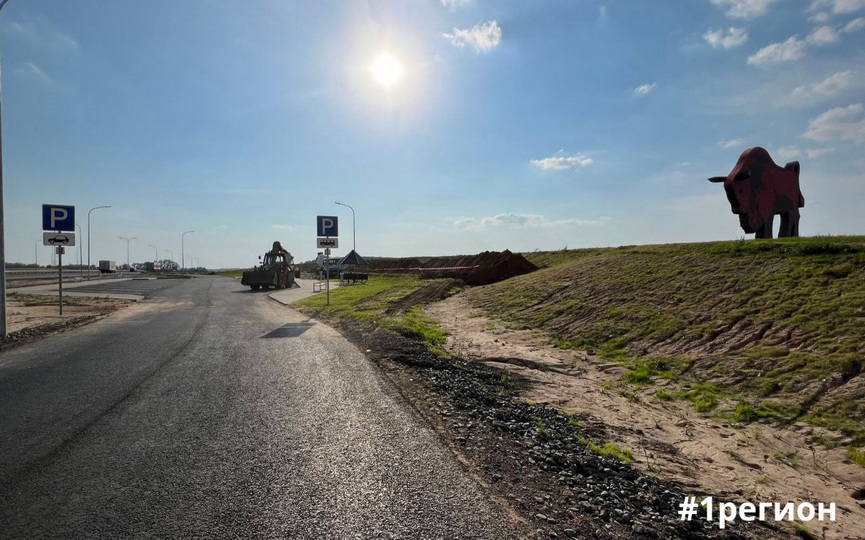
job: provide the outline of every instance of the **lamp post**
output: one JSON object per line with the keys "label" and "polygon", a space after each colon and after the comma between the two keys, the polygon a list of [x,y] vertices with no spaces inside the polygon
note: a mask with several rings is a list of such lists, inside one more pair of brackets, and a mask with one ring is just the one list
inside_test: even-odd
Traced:
{"label": "lamp post", "polygon": [[352,213],[352,217],[353,239],[353,251],[357,252],[356,251],[356,245],[355,222],[355,211],[353,207],[347,204],[339,202],[335,202],[335,204],[345,206],[351,209]]}
{"label": "lamp post", "polygon": [[[2,128],[0,128],[0,339],[5,339],[7,332],[7,313],[6,290],[5,247],[4,213],[3,186],[2,145]],[[0,12],[6,4],[9,0],[2,0],[0,3]],[[0,105],[1,110],[3,105]]]}
{"label": "lamp post", "polygon": [[182,271],[185,267],[185,258],[184,243],[185,235],[188,234],[196,232],[194,230],[190,230],[183,233],[182,234],[182,246],[181,269]]}
{"label": "lamp post", "polygon": [[92,208],[88,211],[88,236],[87,240],[88,252],[88,281],[90,278],[90,274],[91,260],[90,256],[91,251],[90,246],[91,246],[90,235],[90,229],[91,231],[90,222],[90,215],[92,211],[97,209],[104,208],[109,208],[112,206],[100,206]]}
{"label": "lamp post", "polygon": [[82,248],[83,239],[80,225],[76,223],[75,226],[78,230],[77,247],[79,263],[79,277],[81,277],[83,273]]}
{"label": "lamp post", "polygon": [[38,271],[38,247],[40,240],[35,240],[34,252],[35,258],[36,268]]}
{"label": "lamp post", "polygon": [[153,247],[155,251],[155,257],[154,262],[157,262],[158,260],[158,248],[154,245],[148,245],[148,247]]}
{"label": "lamp post", "polygon": [[138,238],[136,237],[132,237],[128,238],[119,236],[117,237],[124,240],[126,240],[127,244],[127,271],[131,271],[130,259],[129,254],[129,249],[130,241]]}

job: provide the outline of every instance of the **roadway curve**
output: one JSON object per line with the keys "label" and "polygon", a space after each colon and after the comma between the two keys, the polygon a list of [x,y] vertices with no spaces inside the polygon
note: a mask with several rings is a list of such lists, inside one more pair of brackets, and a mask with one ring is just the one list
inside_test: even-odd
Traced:
{"label": "roadway curve", "polygon": [[499,538],[516,536],[516,527],[481,491],[427,426],[376,371],[363,354],[333,330],[223,277],[170,282],[150,299],[98,323],[2,353],[0,363],[0,537],[126,537],[135,535],[175,537],[408,538]]}

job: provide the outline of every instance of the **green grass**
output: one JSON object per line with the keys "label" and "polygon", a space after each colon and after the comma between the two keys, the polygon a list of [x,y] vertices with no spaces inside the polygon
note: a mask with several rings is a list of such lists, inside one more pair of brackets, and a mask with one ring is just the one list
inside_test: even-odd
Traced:
{"label": "green grass", "polygon": [[596,455],[613,457],[627,463],[631,463],[633,460],[633,455],[630,449],[623,448],[612,442],[608,442],[602,445],[599,445],[589,440],[587,444],[589,450]]}
{"label": "green grass", "polygon": [[243,269],[229,269],[225,270],[221,270],[214,275],[239,279],[242,278],[242,275],[245,270]]}
{"label": "green grass", "polygon": [[351,319],[386,326],[425,343],[437,353],[445,354],[442,348],[446,339],[446,334],[435,321],[423,314],[421,305],[413,306],[403,313],[391,313],[393,307],[406,297],[424,287],[433,286],[445,280],[423,280],[413,275],[398,275],[376,274],[365,284],[337,288],[331,291],[329,307],[325,293],[318,294],[299,301],[293,305],[303,309],[312,310],[318,316]]}
{"label": "green grass", "polygon": [[850,460],[864,468],[865,468],[865,450],[857,449],[853,447],[849,447],[847,451],[847,455]]}

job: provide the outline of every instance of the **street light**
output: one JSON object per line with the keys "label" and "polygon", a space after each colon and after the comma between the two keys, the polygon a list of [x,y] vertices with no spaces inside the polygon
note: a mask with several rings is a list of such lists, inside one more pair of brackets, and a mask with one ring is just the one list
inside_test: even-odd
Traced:
{"label": "street light", "polygon": [[190,233],[194,233],[195,231],[194,230],[190,230],[183,233],[182,234],[182,254],[181,269],[182,271],[185,267],[184,250],[184,243],[185,235]]}
{"label": "street light", "polygon": [[131,268],[129,254],[129,249],[130,241],[138,238],[136,237],[131,237],[129,238],[118,236],[118,238],[122,239],[127,241],[127,271],[131,271]]}
{"label": "street light", "polygon": [[158,248],[154,245],[148,245],[148,247],[153,247],[155,251],[155,257],[154,262],[157,262],[158,260]]}
{"label": "street light", "polygon": [[112,206],[100,206],[92,208],[88,211],[88,236],[87,240],[88,250],[88,281],[90,278],[91,258],[90,251],[91,253],[90,246],[91,248],[90,233],[91,228],[90,225],[90,215],[92,211],[97,209],[104,208],[109,208]]}
{"label": "street light", "polygon": [[81,272],[81,267],[83,263],[82,259],[82,255],[81,244],[83,241],[81,229],[80,225],[76,223],[75,226],[78,230],[78,242],[77,247],[78,245],[79,267],[79,276]]}
{"label": "street light", "polygon": [[357,252],[356,251],[356,246],[355,223],[355,210],[350,205],[343,203],[339,202],[335,202],[335,204],[345,206],[351,209],[352,213],[353,235],[353,251]]}
{"label": "street light", "polygon": [[[6,290],[5,247],[4,212],[3,187],[2,144],[2,135],[0,135],[0,339],[4,339],[7,335],[7,313]],[[2,0],[0,3],[0,12],[6,4],[9,0]],[[2,128],[0,128],[0,133],[2,133]]]}

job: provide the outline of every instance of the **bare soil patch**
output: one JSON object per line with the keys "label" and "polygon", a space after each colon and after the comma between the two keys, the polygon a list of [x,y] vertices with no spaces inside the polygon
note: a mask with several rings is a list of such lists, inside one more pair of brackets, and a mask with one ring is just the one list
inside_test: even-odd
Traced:
{"label": "bare soil patch", "polygon": [[103,298],[75,297],[64,298],[63,314],[59,314],[59,305],[56,297],[12,294],[7,297],[7,335],[5,339],[0,339],[0,350],[2,350],[56,333],[61,332],[95,321],[129,305],[132,301],[126,300]]}
{"label": "bare soil patch", "polygon": [[[641,387],[621,382],[625,368],[584,352],[559,349],[549,345],[549,337],[538,331],[507,331],[502,324],[483,316],[462,297],[458,295],[426,307],[426,312],[440,323],[449,333],[446,349],[459,356],[513,372],[533,383],[520,394],[527,402],[548,405],[570,414],[588,415],[607,426],[607,433],[614,442],[632,450],[635,465],[644,471],[677,481],[697,494],[711,494],[728,501],[837,503],[837,522],[813,523],[806,525],[817,537],[852,539],[865,538],[865,505],[860,494],[865,486],[865,469],[849,461],[843,448],[830,449],[811,443],[808,438],[820,429],[801,423],[785,429],[766,423],[735,425],[696,412],[688,402],[660,400],[655,394],[664,383]],[[838,436],[834,433],[820,433],[826,441]]]}

